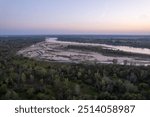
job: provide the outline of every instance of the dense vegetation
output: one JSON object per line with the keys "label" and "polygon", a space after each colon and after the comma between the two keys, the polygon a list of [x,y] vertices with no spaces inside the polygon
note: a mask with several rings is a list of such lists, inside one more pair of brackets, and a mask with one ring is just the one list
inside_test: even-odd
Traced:
{"label": "dense vegetation", "polygon": [[16,55],[16,52],[22,48],[33,44],[42,40],[42,37],[12,37],[6,38],[2,37],[0,40],[0,99],[150,99],[150,67],[143,67],[114,65],[96,64],[82,64],[60,63],[50,62],[38,61],[20,56]]}

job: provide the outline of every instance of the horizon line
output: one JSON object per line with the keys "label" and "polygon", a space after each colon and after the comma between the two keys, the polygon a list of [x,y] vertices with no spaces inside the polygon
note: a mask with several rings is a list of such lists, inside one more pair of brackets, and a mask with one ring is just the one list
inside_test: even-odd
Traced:
{"label": "horizon line", "polygon": [[50,36],[57,35],[55,36],[59,35],[57,36],[63,36],[64,35],[69,36],[73,35],[76,36],[80,35],[83,36],[81,35],[85,36],[83,35],[88,36],[89,35],[90,36],[94,35],[92,36],[96,35],[97,36],[110,36],[108,35],[113,36],[150,36],[150,34],[93,34],[95,33],[91,34],[79,34],[81,33],[75,34],[77,33],[73,34],[69,34],[65,33],[66,34],[0,34],[0,36]]}

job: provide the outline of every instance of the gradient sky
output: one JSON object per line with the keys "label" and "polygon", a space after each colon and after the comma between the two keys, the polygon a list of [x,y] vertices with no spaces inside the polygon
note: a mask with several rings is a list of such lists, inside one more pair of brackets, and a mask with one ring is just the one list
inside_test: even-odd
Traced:
{"label": "gradient sky", "polygon": [[11,34],[150,34],[150,0],[0,0],[0,35]]}

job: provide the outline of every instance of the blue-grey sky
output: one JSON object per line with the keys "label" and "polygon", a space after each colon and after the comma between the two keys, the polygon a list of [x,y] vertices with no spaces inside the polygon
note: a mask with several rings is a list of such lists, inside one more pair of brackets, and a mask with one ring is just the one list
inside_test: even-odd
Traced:
{"label": "blue-grey sky", "polygon": [[0,0],[0,35],[11,34],[150,34],[150,0]]}

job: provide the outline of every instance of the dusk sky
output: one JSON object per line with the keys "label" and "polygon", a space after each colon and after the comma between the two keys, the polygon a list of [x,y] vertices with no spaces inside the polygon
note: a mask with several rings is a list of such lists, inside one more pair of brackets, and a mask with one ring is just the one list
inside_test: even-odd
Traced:
{"label": "dusk sky", "polygon": [[17,34],[150,34],[150,0],[0,0],[0,35]]}

